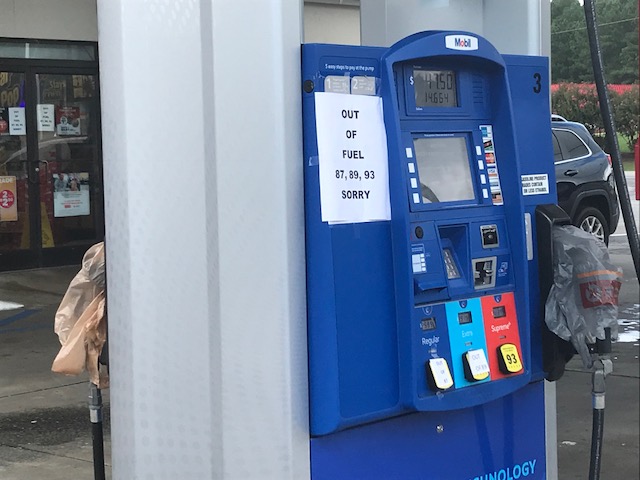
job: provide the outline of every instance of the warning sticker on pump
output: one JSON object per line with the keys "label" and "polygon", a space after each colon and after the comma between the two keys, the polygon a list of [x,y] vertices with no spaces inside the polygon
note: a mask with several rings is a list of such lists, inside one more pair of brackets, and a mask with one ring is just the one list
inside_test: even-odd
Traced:
{"label": "warning sticker on pump", "polygon": [[488,175],[491,187],[491,196],[493,205],[503,205],[503,197],[501,189],[494,143],[492,129],[492,125],[480,125],[480,129],[482,134],[483,146]]}
{"label": "warning sticker on pump", "polygon": [[526,196],[527,195],[532,195],[549,194],[549,187],[548,174],[535,174],[531,175],[521,175],[522,187],[522,194]]}

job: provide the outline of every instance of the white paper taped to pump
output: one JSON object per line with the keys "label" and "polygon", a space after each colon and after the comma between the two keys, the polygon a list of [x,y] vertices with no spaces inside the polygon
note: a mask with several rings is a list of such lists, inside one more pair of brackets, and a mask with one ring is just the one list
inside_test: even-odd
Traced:
{"label": "white paper taped to pump", "polygon": [[382,101],[381,97],[317,92],[315,96],[317,138],[318,147],[321,213],[323,222],[336,223],[359,223],[390,220],[390,210],[386,132],[384,126]]}

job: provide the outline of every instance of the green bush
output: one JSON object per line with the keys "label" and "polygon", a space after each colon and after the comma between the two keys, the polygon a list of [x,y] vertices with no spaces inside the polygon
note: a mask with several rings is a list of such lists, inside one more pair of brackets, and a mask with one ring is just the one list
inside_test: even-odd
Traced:
{"label": "green bush", "polygon": [[[584,124],[590,132],[598,144],[605,148],[604,124],[600,112],[599,102],[596,87],[592,84],[583,84],[567,83],[560,84],[557,90],[552,93],[552,111],[568,120]],[[622,94],[618,94],[614,91],[609,90],[609,96],[614,115],[617,132],[621,134],[629,146],[633,151],[633,146],[638,137],[639,119],[638,119],[640,99],[638,85],[633,85],[632,89]]]}
{"label": "green bush", "polygon": [[600,116],[598,98],[595,86],[587,84],[577,84],[569,83],[567,84],[560,84],[558,90],[552,94],[552,106],[553,112],[562,116],[568,120],[584,124],[593,135],[603,126]]}
{"label": "green bush", "polygon": [[612,96],[611,101],[615,114],[615,119],[617,132],[624,138],[630,151],[633,151],[634,147],[639,135],[640,123],[639,124],[640,106],[640,101],[639,97],[640,93],[638,85],[633,85],[632,89],[624,93]]}

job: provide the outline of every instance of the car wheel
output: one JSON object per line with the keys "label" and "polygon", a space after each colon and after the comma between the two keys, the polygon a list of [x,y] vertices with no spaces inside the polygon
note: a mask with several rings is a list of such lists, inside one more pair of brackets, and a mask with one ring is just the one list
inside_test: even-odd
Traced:
{"label": "car wheel", "polygon": [[587,207],[580,211],[574,222],[574,225],[595,236],[606,244],[607,246],[609,241],[609,234],[610,234],[607,223],[602,213],[598,209],[591,207]]}

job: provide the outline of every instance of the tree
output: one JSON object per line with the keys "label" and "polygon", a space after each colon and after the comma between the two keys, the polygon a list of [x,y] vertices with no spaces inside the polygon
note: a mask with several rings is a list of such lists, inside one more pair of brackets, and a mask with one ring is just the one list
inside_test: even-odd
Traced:
{"label": "tree", "polygon": [[[596,4],[598,27],[606,79],[613,84],[621,83],[630,84],[638,81],[638,3],[630,0],[599,0]],[[570,82],[593,82],[593,76],[584,11],[578,0],[553,0],[551,4],[551,59],[553,83]]]}
{"label": "tree", "polygon": [[627,0],[602,0],[596,3],[601,46],[606,78],[609,83],[622,83],[627,84],[638,82],[638,2]]}
{"label": "tree", "polygon": [[551,67],[553,83],[570,82],[581,82],[588,81],[592,78],[589,59],[588,42],[586,31],[586,24],[582,8],[577,0],[554,0],[551,4]]}

